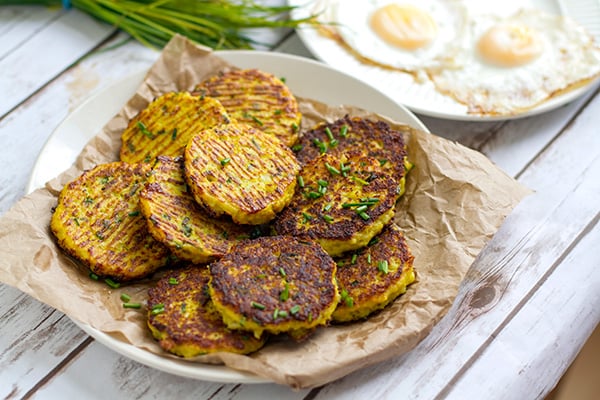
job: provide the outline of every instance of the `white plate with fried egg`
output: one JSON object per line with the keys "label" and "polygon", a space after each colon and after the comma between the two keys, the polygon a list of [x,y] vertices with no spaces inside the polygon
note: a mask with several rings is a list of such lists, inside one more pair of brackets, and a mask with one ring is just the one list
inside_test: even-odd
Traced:
{"label": "white plate with fried egg", "polygon": [[478,121],[520,118],[550,111],[577,98],[600,83],[600,3],[596,0],[504,0],[500,3],[475,0],[288,0],[289,5],[296,7],[292,13],[292,18],[302,18],[316,14],[320,25],[298,27],[297,33],[310,52],[318,59],[377,88],[416,113],[445,119]]}

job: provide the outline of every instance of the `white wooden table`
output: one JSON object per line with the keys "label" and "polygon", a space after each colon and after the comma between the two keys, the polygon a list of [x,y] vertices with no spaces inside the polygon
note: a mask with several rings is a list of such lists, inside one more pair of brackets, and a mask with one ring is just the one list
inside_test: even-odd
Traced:
{"label": "white wooden table", "polygon": [[[431,131],[480,151],[523,184],[535,190],[513,212],[473,264],[449,313],[412,352],[315,389],[296,391],[274,384],[224,384],[187,379],[155,370],[119,355],[86,335],[63,314],[6,285],[0,285],[0,398],[96,398],[125,399],[136,398],[285,399],[364,398],[542,399],[554,386],[600,320],[600,225],[600,98],[597,86],[581,98],[554,111],[534,117],[503,122],[456,122],[419,116]],[[83,100],[132,72],[149,68],[159,54],[133,41],[114,47],[128,37],[77,12],[28,7],[8,7],[0,9],[0,214],[4,213],[23,196],[36,158],[53,129]],[[296,35],[291,31],[271,32],[272,50],[311,57]]]}

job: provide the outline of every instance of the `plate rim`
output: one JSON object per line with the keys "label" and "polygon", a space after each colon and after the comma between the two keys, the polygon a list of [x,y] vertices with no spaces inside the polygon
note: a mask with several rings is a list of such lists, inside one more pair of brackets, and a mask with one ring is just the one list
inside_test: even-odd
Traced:
{"label": "plate rim", "polygon": [[[539,115],[556,109],[562,106],[566,105],[593,90],[596,85],[600,83],[600,75],[592,78],[587,82],[567,92],[545,101],[537,106],[516,114],[506,115],[480,115],[463,113],[441,112],[432,109],[411,105],[398,99],[396,101],[403,105],[408,109],[414,113],[424,116],[455,121],[478,122],[487,122],[516,120]],[[331,62],[331,58],[324,55],[326,51],[319,48],[319,40],[314,40],[319,37],[314,28],[307,26],[300,26],[294,30],[303,44],[307,48],[311,55],[321,62],[334,67],[341,67],[337,64]],[[291,11],[292,18],[305,18],[304,14],[297,15],[311,4],[319,0],[287,0],[287,5],[298,8]],[[451,102],[458,106],[463,107],[464,105],[445,95],[438,93]],[[560,0],[557,4],[562,11]],[[373,86],[373,84],[365,80],[365,83]],[[322,38],[324,41],[329,39]]]}
{"label": "plate rim", "polygon": [[[196,363],[180,359],[171,358],[167,355],[158,355],[147,350],[122,341],[85,323],[68,316],[78,327],[102,344],[118,354],[125,356],[144,365],[161,371],[188,378],[213,382],[228,383],[275,383],[271,380],[248,372],[234,369],[225,365]],[[397,122],[408,124],[429,133],[424,123],[407,108],[371,85],[324,63],[306,57],[285,53],[256,50],[224,50],[213,52],[218,56],[235,65],[240,58],[245,59],[250,64],[258,58],[283,60],[284,63],[299,63],[312,66],[320,70],[325,70],[348,81],[352,81],[372,94],[376,94],[391,107],[403,112],[402,119]],[[135,86],[134,91],[125,96],[129,100],[139,86],[148,70],[142,69],[114,81],[98,91],[94,92],[70,112],[56,127],[46,140],[39,153],[32,168],[26,188],[26,192],[30,193],[46,184],[39,175],[40,169],[44,168],[43,158],[51,149],[60,136],[78,115],[83,113],[105,94],[110,91],[119,89],[126,90],[127,86]],[[112,118],[113,114],[102,123],[99,129],[90,129],[84,133],[85,139],[83,146]],[[65,171],[64,170],[54,172],[53,178]],[[129,85],[123,85],[124,81],[129,81]],[[120,110],[125,103],[119,106]],[[82,151],[80,147],[77,154]]]}

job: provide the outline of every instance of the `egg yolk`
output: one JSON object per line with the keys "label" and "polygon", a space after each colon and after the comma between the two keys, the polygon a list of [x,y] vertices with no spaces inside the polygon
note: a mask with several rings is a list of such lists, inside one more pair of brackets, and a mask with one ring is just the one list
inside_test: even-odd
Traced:
{"label": "egg yolk", "polygon": [[480,39],[478,43],[478,51],[486,61],[499,66],[506,67],[517,67],[528,63],[539,57],[542,52],[542,44],[536,32],[528,27],[520,25],[496,25],[488,30]]}
{"label": "egg yolk", "polygon": [[376,34],[388,43],[406,50],[414,50],[426,46],[436,37],[438,29],[436,24],[432,17],[427,13],[420,9],[409,5],[389,4],[376,10],[373,14],[370,20],[371,27]]}

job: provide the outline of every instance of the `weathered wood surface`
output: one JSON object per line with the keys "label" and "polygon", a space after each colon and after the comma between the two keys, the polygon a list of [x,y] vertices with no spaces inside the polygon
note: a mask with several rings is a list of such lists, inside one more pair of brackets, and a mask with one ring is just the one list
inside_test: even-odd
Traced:
{"label": "weathered wood surface", "polygon": [[[208,398],[214,399],[391,398],[499,398],[543,398],[552,388],[600,319],[600,277],[595,271],[600,265],[598,220],[600,208],[600,134],[600,99],[597,88],[570,104],[544,115],[506,122],[457,122],[421,117],[431,131],[481,151],[505,171],[536,191],[518,206],[473,265],[450,312],[418,347],[406,355],[355,373],[320,389],[297,391],[273,384],[244,385],[204,382],[178,377],[149,368],[116,353],[90,338],[64,315],[8,286],[0,284],[0,398]],[[120,43],[126,36],[96,23],[82,22],[86,19],[71,12],[26,7],[0,9],[0,36],[11,40],[0,40],[0,91],[11,95],[0,98],[0,214],[4,212],[22,196],[37,155],[54,128],[89,95],[99,91],[131,72],[149,67],[159,54],[132,41],[106,51],[90,51]],[[278,44],[276,51],[311,56],[296,36],[283,31],[272,34],[268,42]]]}

